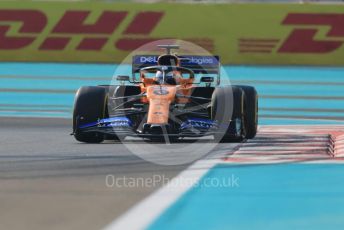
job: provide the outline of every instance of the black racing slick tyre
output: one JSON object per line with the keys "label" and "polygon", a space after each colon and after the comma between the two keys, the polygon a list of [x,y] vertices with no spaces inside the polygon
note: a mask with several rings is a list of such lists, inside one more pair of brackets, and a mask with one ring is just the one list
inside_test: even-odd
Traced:
{"label": "black racing slick tyre", "polygon": [[139,86],[131,86],[121,85],[119,86],[111,86],[109,95],[112,95],[114,99],[115,98],[119,98],[115,100],[114,100],[112,105],[111,106],[111,107],[119,109],[130,108],[134,106],[132,105],[138,102],[134,100],[130,100],[133,98],[129,96],[132,96],[141,94],[141,90]]}
{"label": "black racing slick tyre", "polygon": [[[213,94],[211,104],[211,116],[212,120],[218,121],[219,129],[219,134],[214,135],[215,141],[226,142],[230,142],[241,141],[245,138],[244,121],[244,102],[245,94],[240,88],[236,87],[230,87],[226,87],[216,88]],[[239,136],[234,136],[233,133],[229,133],[231,128],[232,130],[236,120],[240,120],[240,132]]]}
{"label": "black racing slick tyre", "polygon": [[258,122],[258,94],[255,88],[251,86],[236,86],[239,87],[244,91],[245,95],[245,117],[246,133],[246,137],[247,139],[251,139],[255,137],[257,132]]}
{"label": "black racing slick tyre", "polygon": [[105,117],[107,102],[107,93],[105,87],[93,86],[87,86],[85,87],[81,87],[77,92],[75,98],[73,116],[73,127],[74,135],[75,139],[81,142],[90,143],[101,143],[104,139],[104,135],[100,133],[94,132],[83,132],[78,128],[81,126],[90,123],[95,122],[99,119],[103,119]]}
{"label": "black racing slick tyre", "polygon": [[141,90],[139,86],[138,86],[120,85],[118,86],[111,86],[112,89],[113,87],[114,93],[114,97],[125,97],[129,96],[138,95],[141,93]]}

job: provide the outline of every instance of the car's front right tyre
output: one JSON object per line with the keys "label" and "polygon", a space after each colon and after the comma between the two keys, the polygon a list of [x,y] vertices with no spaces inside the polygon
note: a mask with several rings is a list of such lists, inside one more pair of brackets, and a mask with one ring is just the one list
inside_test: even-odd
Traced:
{"label": "car's front right tyre", "polygon": [[74,103],[73,120],[73,132],[75,139],[81,142],[90,143],[101,143],[104,139],[104,135],[100,133],[96,132],[84,132],[79,128],[85,125],[93,122],[97,122],[98,119],[102,119],[105,117],[107,102],[107,93],[105,87],[93,86],[86,86],[79,89],[76,94]]}

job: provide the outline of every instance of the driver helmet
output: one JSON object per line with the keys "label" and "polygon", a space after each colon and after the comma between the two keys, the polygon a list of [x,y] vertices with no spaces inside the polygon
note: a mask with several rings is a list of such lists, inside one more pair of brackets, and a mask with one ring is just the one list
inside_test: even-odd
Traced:
{"label": "driver helmet", "polygon": [[163,72],[159,70],[159,71],[156,72],[156,76],[155,76],[157,81],[161,84],[165,84],[163,83],[174,85],[176,84],[175,75],[176,74],[172,71],[168,71],[170,72],[165,73],[165,80],[163,77]]}

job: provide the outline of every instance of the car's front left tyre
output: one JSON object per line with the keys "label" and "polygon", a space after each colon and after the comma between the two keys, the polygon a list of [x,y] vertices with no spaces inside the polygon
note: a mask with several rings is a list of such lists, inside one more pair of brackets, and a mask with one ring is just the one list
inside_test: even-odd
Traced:
{"label": "car's front left tyre", "polygon": [[241,86],[235,86],[240,88],[244,91],[245,95],[245,103],[244,101],[245,113],[246,137],[247,139],[251,139],[255,137],[257,133],[258,123],[258,94],[255,88],[251,86],[245,86],[239,85]]}
{"label": "car's front left tyre", "polygon": [[226,87],[222,87],[216,88],[213,94],[211,104],[211,119],[217,121],[219,126],[219,133],[214,135],[215,140],[223,143],[230,142],[239,142],[245,139],[246,132],[245,128],[244,107],[245,93],[241,88],[233,86]]}

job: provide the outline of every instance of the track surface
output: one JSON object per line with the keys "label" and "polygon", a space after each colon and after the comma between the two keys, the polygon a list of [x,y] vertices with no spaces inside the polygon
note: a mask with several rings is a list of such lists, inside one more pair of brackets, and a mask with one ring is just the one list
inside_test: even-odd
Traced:
{"label": "track surface", "polygon": [[[214,155],[210,158],[199,160],[174,178],[174,182],[191,180],[197,182],[193,186],[183,185],[173,182],[171,187],[167,186],[147,198],[125,215],[113,222],[107,230],[126,229],[147,229],[151,230],[170,229],[288,229],[343,229],[344,223],[342,217],[344,213],[344,186],[342,182],[344,178],[343,149],[344,126],[338,125],[317,125],[309,126],[302,125],[275,126],[261,126],[256,138],[241,144],[233,151],[219,153]],[[144,210],[151,210],[147,214]]]}
{"label": "track surface", "polygon": [[[19,118],[0,118],[1,127],[0,132],[0,205],[0,229],[100,229],[109,223],[132,206],[163,185],[161,183],[151,187],[136,187],[132,188],[106,187],[106,175],[110,174],[119,177],[147,178],[156,175],[163,175],[167,178],[172,178],[188,166],[161,166],[144,161],[131,153],[121,143],[111,142],[103,144],[81,144],[76,142],[73,137],[69,136],[71,121],[67,119]],[[236,146],[236,144],[225,145],[228,151]]]}
{"label": "track surface", "polygon": [[[168,226],[183,229],[222,229],[231,226],[236,229],[252,229],[269,220],[272,212],[278,224],[300,228],[298,219],[303,221],[305,229],[326,226],[330,229],[343,229],[344,222],[338,221],[344,214],[344,188],[343,183],[344,167],[340,166],[343,161],[344,137],[343,133],[344,115],[344,68],[274,67],[224,67],[233,84],[248,84],[256,87],[260,96],[260,125],[290,125],[287,127],[263,127],[257,138],[238,148],[238,144],[222,144],[201,160],[201,168],[198,163],[192,170],[185,170],[190,164],[178,166],[162,166],[150,163],[135,156],[120,143],[110,142],[100,145],[78,144],[69,134],[71,130],[71,114],[74,92],[82,85],[109,84],[116,65],[50,64],[0,63],[0,225],[0,229],[101,229],[111,222],[118,227],[113,220],[125,213],[128,218],[118,218],[125,224],[137,222],[142,218],[149,225],[135,225],[140,229],[144,226],[154,229],[164,229]],[[199,170],[207,174],[199,178],[201,182],[209,178],[223,178],[232,173],[239,174],[249,188],[254,198],[262,195],[262,199],[254,199],[242,206],[246,199],[244,186],[240,194],[233,190],[213,188],[204,190],[197,188],[183,190],[183,194],[178,197],[169,190],[165,191],[163,199],[154,195],[162,183],[147,187],[106,187],[106,176],[111,174],[115,177],[150,178],[159,174],[169,179],[183,171],[184,175],[193,174]],[[315,161],[335,163],[339,166],[326,165],[322,166],[290,166],[280,163],[301,162],[307,163]],[[313,201],[307,204],[301,204],[298,199],[305,201],[304,197],[286,190],[296,188],[313,195]],[[274,189],[283,193],[277,193],[278,206],[273,206],[274,200],[264,193]],[[316,185],[319,175],[326,181],[326,191],[319,191]],[[254,176],[268,178],[263,187],[256,186]],[[331,145],[330,133],[337,138],[335,145]],[[289,205],[288,198],[297,199],[295,206]],[[228,224],[228,216],[222,214],[231,212],[232,222]],[[148,201],[148,206],[140,206],[140,200]],[[279,225],[271,225],[271,229],[282,229]],[[306,125],[299,130],[291,125]],[[219,167],[208,166],[214,160]],[[151,215],[148,223],[143,214]],[[329,218],[323,219],[325,213],[329,213]],[[251,212],[262,206],[258,213]],[[171,161],[177,156],[169,154]],[[313,125],[322,125],[316,130]],[[279,210],[283,210],[285,215],[280,215]],[[132,206],[134,211],[126,212]],[[289,186],[297,182],[297,187]],[[330,203],[326,198],[333,198]],[[154,207],[156,216],[152,215]],[[328,209],[323,211],[324,204]]]}

